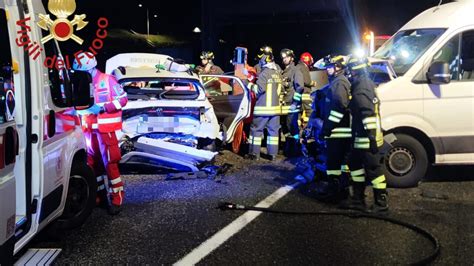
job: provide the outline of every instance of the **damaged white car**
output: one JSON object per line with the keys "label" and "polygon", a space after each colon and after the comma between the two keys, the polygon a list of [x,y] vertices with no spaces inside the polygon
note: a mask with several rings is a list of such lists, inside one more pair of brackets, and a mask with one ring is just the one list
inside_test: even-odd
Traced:
{"label": "damaged white car", "polygon": [[219,106],[231,112],[232,121],[226,120],[227,127],[218,121],[215,108],[208,99],[199,76],[192,72],[188,66],[175,62],[170,56],[155,54],[131,53],[133,54],[120,54],[107,61],[106,72],[114,75],[127,93],[129,101],[127,105],[123,110],[123,131],[117,133],[119,139],[123,157],[121,163],[127,170],[138,169],[142,172],[148,169],[154,173],[187,172],[196,172],[204,164],[211,161],[217,153],[215,151],[216,145],[232,141],[236,125],[241,121],[250,116],[250,97],[248,91],[239,79],[230,76],[226,77],[231,83],[239,84],[243,89],[240,102],[229,105],[239,105],[235,108],[225,105]]}

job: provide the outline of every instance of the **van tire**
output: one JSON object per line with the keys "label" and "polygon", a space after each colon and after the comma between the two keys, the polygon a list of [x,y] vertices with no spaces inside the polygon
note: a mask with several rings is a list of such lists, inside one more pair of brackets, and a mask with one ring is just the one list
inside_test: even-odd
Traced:
{"label": "van tire", "polygon": [[385,155],[383,161],[383,168],[387,181],[387,185],[390,187],[401,188],[416,187],[426,174],[429,162],[426,150],[418,140],[406,134],[395,134],[397,139],[397,140],[392,143],[392,148]]}
{"label": "van tire", "polygon": [[85,162],[79,161],[75,161],[72,166],[65,206],[62,216],[59,217],[55,224],[55,228],[62,230],[67,230],[76,228],[82,225],[90,215],[96,204],[97,182],[92,170]]}

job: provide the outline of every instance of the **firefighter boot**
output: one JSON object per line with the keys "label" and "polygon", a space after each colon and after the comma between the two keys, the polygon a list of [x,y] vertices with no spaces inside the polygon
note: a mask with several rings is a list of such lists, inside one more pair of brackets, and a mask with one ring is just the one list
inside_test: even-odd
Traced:
{"label": "firefighter boot", "polygon": [[347,209],[361,211],[365,211],[366,209],[365,196],[365,183],[361,182],[354,182],[352,188],[353,186],[353,195],[352,195],[347,199],[341,202],[340,206],[338,206],[342,209]]}
{"label": "firefighter boot", "polygon": [[388,211],[388,195],[386,190],[384,189],[374,189],[374,203],[371,209],[371,212],[376,213],[383,213]]}
{"label": "firefighter boot", "polygon": [[116,215],[120,213],[122,209],[122,205],[124,197],[124,191],[118,191],[120,192],[112,193],[111,194],[111,205],[109,206],[108,213],[111,215]]}

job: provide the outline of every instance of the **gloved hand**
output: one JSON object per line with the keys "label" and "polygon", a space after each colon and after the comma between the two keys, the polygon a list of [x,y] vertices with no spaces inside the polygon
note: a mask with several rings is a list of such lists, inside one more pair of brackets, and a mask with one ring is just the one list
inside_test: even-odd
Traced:
{"label": "gloved hand", "polygon": [[99,114],[100,112],[101,106],[100,106],[96,104],[95,104],[89,108],[88,109],[79,111],[78,113],[82,115],[87,114]]}
{"label": "gloved hand", "polygon": [[370,143],[370,152],[373,154],[377,154],[379,151],[379,147],[378,149],[377,143],[374,137],[369,137]]}
{"label": "gloved hand", "polygon": [[104,106],[100,106],[100,108],[99,113],[102,114],[106,112],[106,110]]}
{"label": "gloved hand", "polygon": [[297,105],[295,104],[291,104],[290,109],[290,111],[295,111],[297,109]]}

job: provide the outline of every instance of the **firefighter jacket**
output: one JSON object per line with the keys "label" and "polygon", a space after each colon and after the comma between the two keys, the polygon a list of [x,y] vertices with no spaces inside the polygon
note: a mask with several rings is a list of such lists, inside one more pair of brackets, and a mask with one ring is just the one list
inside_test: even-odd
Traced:
{"label": "firefighter jacket", "polygon": [[381,119],[379,113],[379,101],[376,95],[375,89],[376,85],[368,78],[366,74],[362,74],[352,83],[352,98],[349,105],[352,116],[352,132],[354,139],[354,148],[361,149],[369,149],[371,139],[376,141],[377,147],[381,147],[383,144],[383,136],[381,128]]}
{"label": "firefighter jacket", "polygon": [[282,80],[281,76],[274,63],[269,63],[263,67],[257,79],[256,86],[253,92],[256,92],[256,104],[254,110],[254,116],[268,116],[281,115],[281,108],[279,100],[279,95],[281,91],[282,87]]}
{"label": "firefighter jacket", "polygon": [[204,66],[206,67],[200,66],[199,66],[195,69],[197,70],[199,74],[204,74],[219,75],[224,74],[224,71],[218,66],[212,64],[208,66],[210,67]]}
{"label": "firefighter jacket", "polygon": [[93,79],[95,105],[103,108],[102,112],[97,113],[95,108],[91,108],[80,113],[82,116],[82,125],[84,130],[97,130],[102,133],[107,133],[114,132],[122,129],[122,113],[121,109],[126,105],[128,101],[127,96],[122,87],[113,76],[97,71],[97,73]]}
{"label": "firefighter jacket", "polygon": [[334,138],[351,138],[350,116],[349,107],[351,85],[347,78],[341,73],[340,73],[331,79],[325,102],[324,114],[325,116],[322,133],[325,137]]}
{"label": "firefighter jacket", "polygon": [[[280,94],[280,99],[282,106],[282,114],[295,113],[300,113],[299,107],[301,106],[302,97],[304,89],[304,83],[303,76],[300,70],[296,67],[293,62],[284,69],[282,73],[283,83],[283,89]],[[295,104],[298,107],[294,110],[290,110],[290,105]]]}
{"label": "firefighter jacket", "polygon": [[304,84],[304,93],[302,97],[303,100],[306,101],[311,101],[310,94],[311,93],[312,81],[310,74],[309,68],[305,63],[300,61],[297,66],[297,68],[299,68],[303,76]]}

